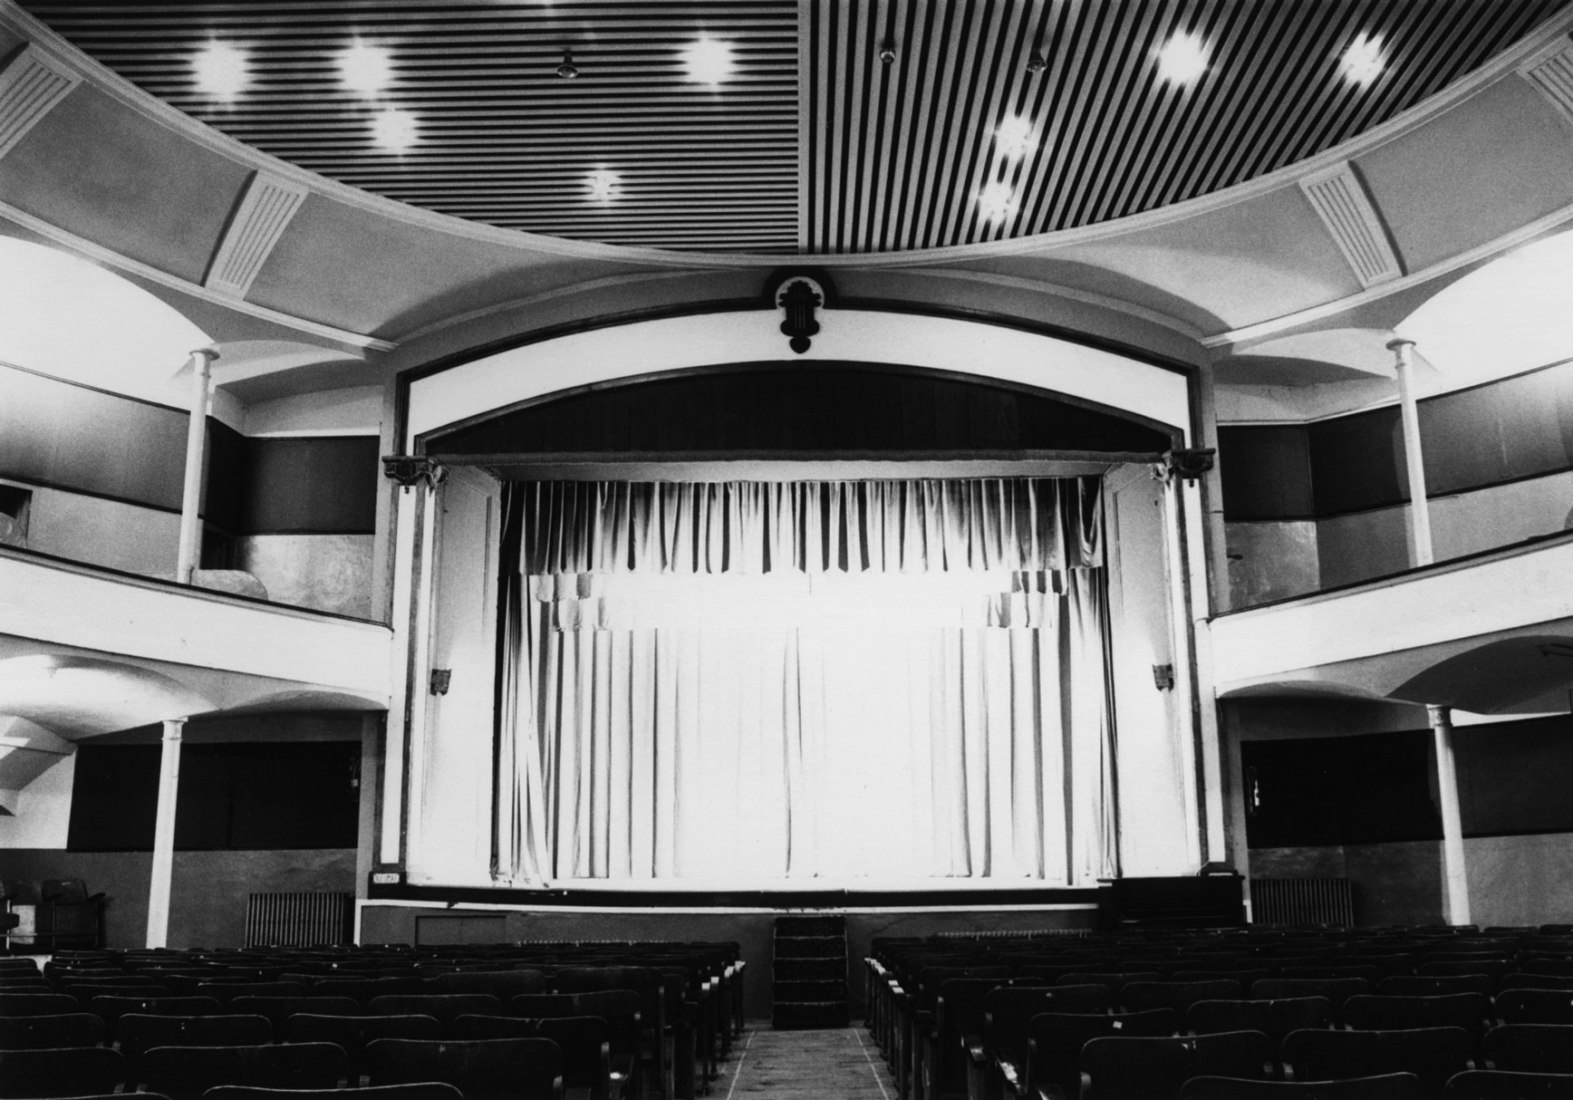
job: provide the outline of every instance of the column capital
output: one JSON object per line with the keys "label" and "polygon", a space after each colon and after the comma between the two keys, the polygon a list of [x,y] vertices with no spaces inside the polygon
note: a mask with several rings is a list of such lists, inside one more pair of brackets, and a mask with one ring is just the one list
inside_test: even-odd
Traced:
{"label": "column capital", "polygon": [[1403,348],[1411,348],[1416,346],[1416,341],[1405,337],[1398,336],[1393,338],[1384,345],[1387,350],[1398,351]]}
{"label": "column capital", "polygon": [[446,469],[432,458],[424,455],[393,455],[383,457],[384,475],[393,480],[406,490],[423,483],[429,488],[435,488],[445,477]]}
{"label": "column capital", "polygon": [[1434,728],[1452,728],[1452,707],[1448,705],[1427,705],[1428,719],[1430,725]]}
{"label": "column capital", "polygon": [[191,350],[189,354],[194,357],[198,356],[202,356],[210,363],[218,359],[222,356],[216,346],[206,345]]}

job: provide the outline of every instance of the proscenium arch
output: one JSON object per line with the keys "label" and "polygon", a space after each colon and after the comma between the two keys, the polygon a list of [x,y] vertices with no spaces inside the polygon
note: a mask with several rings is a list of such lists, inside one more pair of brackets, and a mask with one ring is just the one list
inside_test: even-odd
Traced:
{"label": "proscenium arch", "polygon": [[[517,345],[422,375],[409,383],[400,446],[409,454],[435,433],[554,395],[604,383],[633,380],[694,369],[781,360],[790,354],[775,309],[697,313],[608,325]],[[1168,428],[1185,444],[1192,439],[1192,407],[1188,373],[1057,336],[977,320],[870,309],[838,309],[821,312],[822,328],[808,351],[792,361],[825,361],[929,370],[1018,386]]]}

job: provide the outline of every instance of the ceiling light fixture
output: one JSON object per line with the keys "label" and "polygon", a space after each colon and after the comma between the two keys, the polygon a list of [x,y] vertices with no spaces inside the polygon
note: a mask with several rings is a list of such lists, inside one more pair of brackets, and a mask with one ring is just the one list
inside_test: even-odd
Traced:
{"label": "ceiling light fixture", "polygon": [[684,49],[681,55],[688,81],[718,86],[734,73],[736,66],[733,48],[729,43],[707,37],[701,37]]}
{"label": "ceiling light fixture", "polygon": [[607,205],[621,198],[622,190],[621,177],[616,173],[604,168],[600,168],[587,173],[586,180],[589,201],[602,205]]}
{"label": "ceiling light fixture", "polygon": [[892,65],[896,59],[896,48],[893,39],[887,37],[881,44],[878,55],[880,61],[886,65]]}
{"label": "ceiling light fixture", "polygon": [[1013,188],[1002,182],[995,182],[984,187],[975,196],[980,215],[988,224],[997,224],[1016,214],[1019,208],[1019,203]]}
{"label": "ceiling light fixture", "polygon": [[1343,76],[1350,81],[1362,87],[1369,85],[1384,71],[1386,64],[1382,49],[1382,38],[1361,34],[1351,44],[1341,57],[1340,66]]}
{"label": "ceiling light fixture", "polygon": [[1187,84],[1201,76],[1207,69],[1209,57],[1205,44],[1198,35],[1176,32],[1158,52],[1160,77],[1174,83]]}
{"label": "ceiling light fixture", "polygon": [[555,70],[557,76],[564,79],[576,79],[580,74],[580,69],[573,63],[571,50],[565,48],[562,62]]}
{"label": "ceiling light fixture", "polygon": [[1015,161],[1024,156],[1034,143],[1035,134],[1033,125],[1030,120],[1016,116],[1009,116],[996,127],[994,134],[997,152],[1005,161]]}
{"label": "ceiling light fixture", "polygon": [[1028,73],[1034,75],[1040,74],[1047,69],[1048,63],[1046,58],[1041,49],[1034,49],[1028,60],[1026,68]]}
{"label": "ceiling light fixture", "polygon": [[364,43],[357,38],[352,45],[340,52],[336,59],[340,82],[346,89],[368,98],[376,97],[390,84],[392,76],[391,56],[386,49]]}
{"label": "ceiling light fixture", "polygon": [[229,43],[212,40],[196,55],[192,63],[198,87],[202,92],[232,101],[250,82],[248,58],[245,51]]}
{"label": "ceiling light fixture", "polygon": [[373,137],[375,144],[382,149],[397,153],[403,153],[418,141],[418,127],[415,115],[401,109],[389,108],[377,113],[372,119]]}

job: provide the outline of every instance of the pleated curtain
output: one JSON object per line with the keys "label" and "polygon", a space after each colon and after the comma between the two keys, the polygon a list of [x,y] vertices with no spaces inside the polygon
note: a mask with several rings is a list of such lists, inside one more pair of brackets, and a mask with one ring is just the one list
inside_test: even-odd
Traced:
{"label": "pleated curtain", "polygon": [[818,879],[834,885],[909,884],[927,880],[1005,880],[1085,885],[1112,872],[1113,824],[1101,503],[1097,479],[989,479],[710,483],[518,482],[506,487],[500,618],[498,880],[522,886],[591,880],[729,887]]}

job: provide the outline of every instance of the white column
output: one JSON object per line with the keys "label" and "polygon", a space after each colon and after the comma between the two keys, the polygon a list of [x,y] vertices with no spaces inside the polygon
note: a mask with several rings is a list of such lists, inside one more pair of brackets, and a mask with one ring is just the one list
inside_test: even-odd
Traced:
{"label": "white column", "polygon": [[1415,566],[1429,565],[1434,561],[1429,508],[1425,480],[1417,404],[1414,393],[1412,355],[1413,341],[1397,337],[1385,346],[1395,353],[1396,376],[1399,386],[1404,448],[1411,503],[1411,564]]}
{"label": "white column", "polygon": [[1471,923],[1470,907],[1456,774],[1450,706],[1428,706],[1428,717],[1434,733],[1443,841],[1443,864],[1445,887],[1444,919],[1450,925],[1466,925]]}
{"label": "white column", "polygon": [[149,892],[146,946],[150,948],[167,947],[180,757],[184,719],[164,720],[152,868]]}
{"label": "white column", "polygon": [[202,534],[200,518],[202,479],[206,450],[206,422],[210,400],[211,364],[218,356],[217,349],[206,347],[191,352],[193,385],[187,442],[176,579],[181,583],[190,584],[194,572],[200,564]]}

